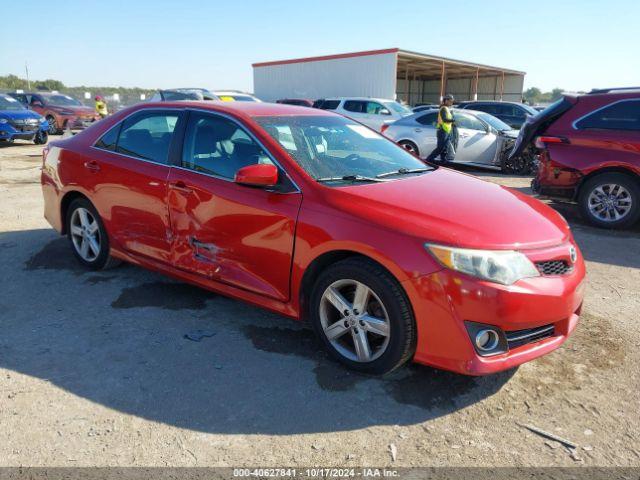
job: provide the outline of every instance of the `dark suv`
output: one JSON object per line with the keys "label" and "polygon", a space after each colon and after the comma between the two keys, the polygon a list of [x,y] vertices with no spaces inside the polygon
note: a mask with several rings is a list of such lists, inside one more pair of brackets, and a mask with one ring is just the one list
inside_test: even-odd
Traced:
{"label": "dark suv", "polygon": [[528,118],[538,113],[535,109],[525,104],[515,102],[495,101],[470,101],[468,102],[460,102],[457,106],[457,108],[474,110],[488,113],[498,118],[513,128],[519,129]]}
{"label": "dark suv", "polygon": [[532,185],[534,191],[542,195],[576,201],[584,218],[596,226],[607,228],[626,228],[637,222],[640,217],[640,87],[634,88],[596,90],[584,95],[566,95],[534,117],[529,118],[522,128],[511,156],[518,156],[532,141],[539,150],[539,169]]}

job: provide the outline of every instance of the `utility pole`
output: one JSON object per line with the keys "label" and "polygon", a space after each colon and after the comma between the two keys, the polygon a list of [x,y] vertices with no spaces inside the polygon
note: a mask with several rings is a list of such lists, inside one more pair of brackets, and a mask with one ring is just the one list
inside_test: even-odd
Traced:
{"label": "utility pole", "polygon": [[28,90],[30,91],[31,90],[29,76],[28,66],[26,60],[25,62],[25,69],[27,82],[28,86]]}

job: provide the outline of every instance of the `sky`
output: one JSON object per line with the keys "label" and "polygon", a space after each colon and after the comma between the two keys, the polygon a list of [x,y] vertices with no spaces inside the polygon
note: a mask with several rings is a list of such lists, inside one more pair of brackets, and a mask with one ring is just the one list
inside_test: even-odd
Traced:
{"label": "sky", "polygon": [[253,87],[251,64],[256,62],[396,47],[413,51],[526,71],[525,88],[535,86],[545,91],[557,87],[573,91],[604,87],[640,85],[640,2],[636,0],[579,1],[517,0],[506,1],[426,0],[270,0],[202,1],[134,0],[122,1],[64,0],[56,2],[33,0],[29,2],[29,16],[6,15],[0,28],[0,75],[13,74],[24,77],[27,62],[31,79],[57,79],[69,86],[137,86],[145,88],[200,87],[251,91]]}

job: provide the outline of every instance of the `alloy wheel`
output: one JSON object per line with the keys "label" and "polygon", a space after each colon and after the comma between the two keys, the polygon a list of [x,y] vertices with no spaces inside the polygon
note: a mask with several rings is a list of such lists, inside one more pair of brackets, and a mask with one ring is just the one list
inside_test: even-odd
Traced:
{"label": "alloy wheel", "polygon": [[74,247],[81,258],[88,262],[92,262],[96,260],[100,253],[101,249],[101,242],[100,231],[98,223],[91,212],[85,208],[79,207],[73,212],[70,223],[70,234]]}
{"label": "alloy wheel", "polygon": [[371,362],[383,355],[389,345],[390,333],[390,321],[387,311],[382,302],[372,289],[359,281],[345,279],[334,282],[325,289],[320,304],[320,320],[323,331],[327,339],[336,350],[347,359],[357,362]]}
{"label": "alloy wheel", "polygon": [[51,116],[49,116],[45,119],[48,121],[49,125],[49,133],[50,135],[54,135],[57,133],[57,129],[56,125],[55,118]]}
{"label": "alloy wheel", "polygon": [[633,201],[631,195],[627,189],[621,185],[612,183],[599,185],[590,192],[588,199],[588,208],[591,215],[604,222],[611,222],[620,220],[629,214],[631,210]]}

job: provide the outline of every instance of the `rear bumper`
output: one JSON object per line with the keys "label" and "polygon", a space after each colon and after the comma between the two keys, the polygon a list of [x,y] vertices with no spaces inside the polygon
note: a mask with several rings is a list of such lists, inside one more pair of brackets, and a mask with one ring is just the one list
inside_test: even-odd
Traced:
{"label": "rear bumper", "polygon": [[[585,268],[580,254],[572,272],[565,275],[532,278],[522,280],[511,286],[505,286],[483,281],[446,269],[436,273],[403,282],[413,307],[418,329],[418,338],[414,361],[436,367],[469,375],[483,375],[509,369],[544,355],[558,348],[576,328],[583,300]],[[465,321],[489,325],[506,333],[553,324],[553,334],[546,338],[509,349],[505,352],[491,356],[480,356],[476,351],[465,325]]]}

